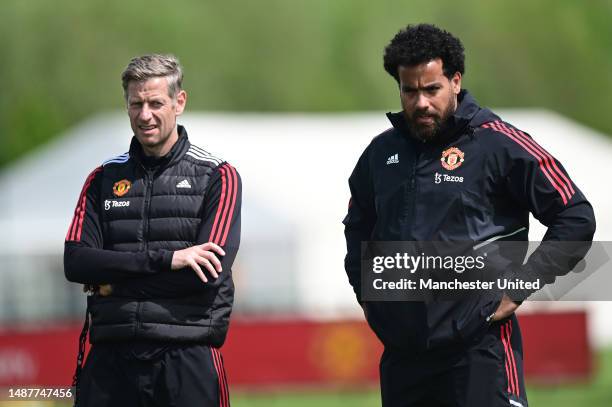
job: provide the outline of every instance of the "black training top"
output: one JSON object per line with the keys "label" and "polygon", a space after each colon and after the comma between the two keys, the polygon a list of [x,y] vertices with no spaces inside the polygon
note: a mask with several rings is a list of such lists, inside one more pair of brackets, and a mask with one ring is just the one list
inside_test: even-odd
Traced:
{"label": "black training top", "polygon": [[[219,347],[225,341],[233,300],[234,290],[231,267],[239,248],[240,234],[241,182],[236,168],[189,142],[185,129],[179,126],[179,139],[167,155],[159,159],[147,159],[137,139],[132,140],[129,152],[107,161],[88,176],[82,191],[65,242],[64,265],[66,279],[87,285],[112,284],[112,294],[106,298],[97,294],[88,297],[88,307],[92,320],[90,339],[92,343],[105,342],[193,342]],[[209,283],[203,283],[191,268],[170,272],[173,251],[213,241],[223,248],[226,254],[221,260],[223,270],[217,280],[209,276]]]}
{"label": "black training top", "polygon": [[[595,231],[595,221],[592,207],[559,162],[526,133],[503,121],[488,109],[481,108],[465,89],[459,96],[459,103],[448,130],[431,143],[415,139],[406,124],[403,113],[387,114],[393,127],[374,138],[362,155],[349,179],[351,197],[347,214],[344,220],[347,251],[345,266],[349,280],[361,302],[361,278],[360,269],[361,241],[490,242],[500,240],[527,241],[529,212],[549,228],[543,240],[547,242],[561,241],[590,242]],[[428,305],[421,303],[364,303],[369,323],[385,344],[408,350],[421,350],[469,339],[482,330],[486,317],[496,309],[502,293],[485,293],[468,304],[455,303]],[[508,271],[526,275],[537,274],[550,284],[556,276],[568,273],[586,253],[590,243],[568,252],[541,247],[522,265],[526,249],[514,259]],[[522,301],[526,293],[517,292],[513,298]]]}

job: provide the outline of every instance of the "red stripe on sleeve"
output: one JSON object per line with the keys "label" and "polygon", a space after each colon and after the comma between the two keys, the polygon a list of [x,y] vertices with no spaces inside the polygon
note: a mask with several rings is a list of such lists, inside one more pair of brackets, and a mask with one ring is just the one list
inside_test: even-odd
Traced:
{"label": "red stripe on sleeve", "polygon": [[91,184],[97,173],[101,171],[103,167],[98,167],[91,172],[87,178],[81,191],[72,222],[70,227],[66,236],[66,241],[80,241],[82,232],[82,228],[84,217],[86,212],[87,196],[87,192]]}
{"label": "red stripe on sleeve", "polygon": [[71,240],[75,233],[76,228],[78,224],[78,216],[80,212],[81,203],[86,193],[86,187],[89,180],[90,174],[87,179],[80,193],[71,223],[66,237],[66,241]]}
{"label": "red stripe on sleeve", "polygon": [[529,137],[523,132],[519,130],[517,130],[519,134],[523,135],[527,140],[531,140],[529,141],[544,154],[548,156],[553,166],[556,170],[559,175],[563,178],[570,190],[572,195],[576,192],[573,188],[572,183],[568,177],[564,172],[559,169],[556,163],[556,159],[536,142],[536,141]]}
{"label": "red stripe on sleeve", "polygon": [[218,225],[219,219],[223,210],[224,205],[227,192],[226,191],[227,185],[226,187],[227,182],[226,171],[223,165],[219,170],[221,174],[221,188],[222,186],[221,194],[219,199],[219,203],[213,224],[210,235],[208,240],[214,243],[214,237],[217,232]]}
{"label": "red stripe on sleeve", "polygon": [[236,171],[234,167],[230,166],[229,168],[232,176],[233,182],[233,192],[231,195],[231,205],[229,211],[229,215],[224,225],[225,229],[221,242],[221,246],[225,245],[226,240],[229,232],[234,211],[237,198],[238,188],[238,179]]}
{"label": "red stripe on sleeve", "polygon": [[[517,137],[527,144],[538,153],[540,157],[544,159],[544,162],[552,175],[561,187],[563,188],[569,200],[573,194],[573,188],[565,176],[556,165],[554,158],[537,144],[534,140],[527,136],[526,134],[504,124],[500,122],[500,126],[511,132]],[[559,174],[564,179],[564,180],[559,179]]]}
{"label": "red stripe on sleeve", "polygon": [[224,165],[225,169],[227,173],[228,187],[228,192],[226,196],[222,215],[221,215],[219,227],[216,234],[214,238],[214,243],[221,245],[222,234],[226,224],[229,208],[231,201],[231,197],[235,194],[234,187],[234,182],[230,168],[232,168],[228,165]]}
{"label": "red stripe on sleeve", "polygon": [[489,123],[490,127],[499,132],[507,136],[518,144],[538,161],[540,168],[553,187],[555,188],[560,195],[562,199],[564,204],[566,205],[568,201],[564,192],[551,177],[543,161],[541,156],[534,152],[530,147],[526,145],[520,140],[510,132],[498,127],[497,122]]}

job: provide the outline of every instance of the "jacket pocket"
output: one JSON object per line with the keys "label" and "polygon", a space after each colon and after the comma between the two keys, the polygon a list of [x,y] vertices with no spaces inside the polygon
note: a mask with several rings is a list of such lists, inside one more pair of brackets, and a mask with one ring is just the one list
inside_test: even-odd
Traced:
{"label": "jacket pocket", "polygon": [[469,190],[462,190],[460,195],[461,199],[463,222],[467,234],[466,238],[472,240],[476,240],[482,235],[482,231],[490,226],[493,222],[490,208],[485,204],[489,200]]}
{"label": "jacket pocket", "polygon": [[363,302],[364,307],[368,324],[380,340],[386,347],[390,347],[410,353],[419,351],[425,348],[427,329],[425,318],[425,313],[424,304],[419,302]]}
{"label": "jacket pocket", "polygon": [[453,327],[455,334],[462,342],[469,343],[477,342],[485,335],[491,323],[488,318],[498,307],[501,301],[502,293],[495,291],[488,291],[480,295],[471,296],[458,304],[456,315],[453,321]]}

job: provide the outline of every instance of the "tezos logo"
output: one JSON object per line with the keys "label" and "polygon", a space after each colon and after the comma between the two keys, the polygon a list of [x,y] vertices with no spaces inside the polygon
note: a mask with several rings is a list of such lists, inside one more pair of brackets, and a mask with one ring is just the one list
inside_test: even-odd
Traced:
{"label": "tezos logo", "polygon": [[445,182],[454,182],[463,183],[463,177],[459,176],[453,176],[445,174],[441,174],[436,172],[434,180],[435,184],[439,184],[444,181]]}
{"label": "tezos logo", "polygon": [[104,209],[107,211],[111,209],[111,208],[124,207],[129,207],[130,205],[130,201],[123,201],[109,200],[105,200],[104,203]]}

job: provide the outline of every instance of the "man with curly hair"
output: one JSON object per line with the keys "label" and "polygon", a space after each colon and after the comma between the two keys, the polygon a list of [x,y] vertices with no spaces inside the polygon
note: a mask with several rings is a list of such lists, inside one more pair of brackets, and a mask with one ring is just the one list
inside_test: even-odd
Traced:
{"label": "man with curly hair", "polygon": [[[535,276],[547,283],[570,271],[585,254],[596,228],[592,207],[570,178],[563,166],[526,133],[503,121],[491,111],[481,107],[460,84],[465,71],[463,45],[455,36],[433,25],[408,25],[397,34],[385,49],[384,68],[398,83],[402,112],[387,115],[393,127],[373,139],[362,155],[349,179],[351,195],[347,216],[344,220],[347,245],[346,271],[368,322],[385,347],[380,366],[382,406],[527,406],[523,375],[523,356],[521,336],[515,311],[530,292],[492,290],[450,301],[366,301],[363,296],[361,266],[361,244],[366,241],[469,242],[474,249],[507,240],[527,243],[529,212],[549,228],[542,243],[523,265],[527,245],[508,258],[503,271],[509,276]],[[543,243],[560,241],[589,242],[576,250],[557,250],[551,257],[551,246]]]}

